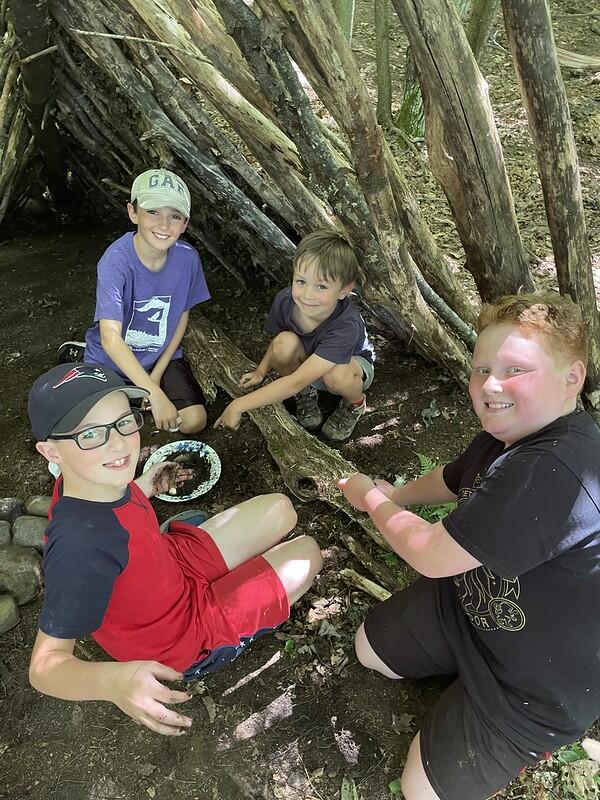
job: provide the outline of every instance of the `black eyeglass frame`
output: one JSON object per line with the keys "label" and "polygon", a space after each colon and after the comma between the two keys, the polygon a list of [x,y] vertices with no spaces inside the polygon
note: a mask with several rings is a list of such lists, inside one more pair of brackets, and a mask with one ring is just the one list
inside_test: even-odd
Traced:
{"label": "black eyeglass frame", "polygon": [[[56,434],[48,436],[48,440],[73,440],[81,450],[86,451],[98,448],[107,443],[112,429],[116,430],[121,436],[125,437],[133,434],[139,431],[143,427],[145,420],[142,411],[132,409],[132,410],[122,415],[116,420],[109,424],[89,426],[73,434]],[[79,441],[79,437],[90,430],[97,430],[104,429],[105,436],[103,441],[91,447],[82,447]],[[138,425],[137,429],[125,433],[117,427],[124,418],[132,416]]]}

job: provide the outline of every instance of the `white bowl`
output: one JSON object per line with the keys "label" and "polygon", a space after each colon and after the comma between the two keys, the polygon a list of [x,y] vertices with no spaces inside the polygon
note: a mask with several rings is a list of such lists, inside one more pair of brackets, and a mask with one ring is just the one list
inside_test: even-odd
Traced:
{"label": "white bowl", "polygon": [[156,494],[157,498],[166,502],[186,502],[206,493],[215,485],[221,474],[221,464],[219,456],[214,449],[202,442],[195,440],[181,440],[169,443],[159,448],[148,457],[143,469],[144,473],[155,464],[170,460],[178,454],[194,452],[202,454],[210,465],[210,472],[208,480],[201,484],[188,495]]}

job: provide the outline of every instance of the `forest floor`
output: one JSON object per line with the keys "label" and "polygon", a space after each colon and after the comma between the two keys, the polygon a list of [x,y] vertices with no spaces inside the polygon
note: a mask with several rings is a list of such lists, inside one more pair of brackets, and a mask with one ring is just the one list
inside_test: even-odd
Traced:
{"label": "forest floor", "polygon": [[[347,530],[369,547],[359,529],[324,503],[295,503],[300,516],[297,531],[315,536],[324,550],[325,566],[316,583],[278,634],[261,639],[228,669],[210,676],[187,705],[195,723],[185,738],[163,738],[135,725],[116,708],[103,703],[69,704],[40,695],[28,686],[27,669],[40,602],[22,608],[20,625],[0,637],[0,798],[44,800],[146,800],[270,798],[330,800],[341,797],[343,781],[363,800],[391,798],[411,741],[428,709],[445,687],[440,680],[390,682],[361,668],[353,653],[353,635],[374,600],[345,586],[338,577],[342,565],[362,570],[340,544],[339,533]],[[81,337],[93,316],[96,260],[107,245],[127,228],[126,219],[104,221],[16,220],[5,229],[0,255],[1,358],[4,368],[0,422],[0,495],[24,497],[51,492],[52,480],[41,457],[36,454],[27,421],[26,396],[34,378],[54,363],[56,347],[64,339]],[[441,370],[385,341],[381,329],[372,329],[377,352],[376,378],[368,397],[369,413],[362,419],[352,440],[338,449],[361,470],[372,475],[412,477],[420,472],[420,455],[440,463],[457,456],[479,428],[467,398]],[[489,84],[525,244],[532,255],[532,270],[538,282],[553,285],[555,276],[533,153],[500,18],[481,69]],[[208,429],[201,437],[221,455],[222,477],[201,504],[213,513],[256,494],[287,490],[257,428],[246,418],[237,432]],[[596,270],[600,263],[600,74],[564,72],[579,149],[585,208]],[[264,285],[232,290],[226,275],[207,260],[204,264],[213,299],[199,311],[219,324],[250,358],[259,359],[267,341],[261,325],[277,287]],[[578,797],[567,788],[579,750],[572,748],[523,774],[498,796],[506,800]],[[431,226],[444,252],[455,253],[457,269],[462,255],[448,208],[422,160],[397,148],[399,158],[426,209]],[[553,3],[558,45],[589,54],[599,53],[600,21],[582,0]],[[371,3],[362,2],[356,24],[355,49],[367,81],[374,86]],[[405,41],[396,24],[391,31],[394,85],[401,87]],[[170,436],[144,429],[143,445],[163,444]],[[208,413],[213,422],[228,399],[221,393]],[[173,513],[173,505],[155,503],[160,520]],[[103,657],[89,640],[84,652]],[[394,566],[394,560],[373,548],[373,554]],[[579,789],[591,798],[596,790],[591,784]]]}

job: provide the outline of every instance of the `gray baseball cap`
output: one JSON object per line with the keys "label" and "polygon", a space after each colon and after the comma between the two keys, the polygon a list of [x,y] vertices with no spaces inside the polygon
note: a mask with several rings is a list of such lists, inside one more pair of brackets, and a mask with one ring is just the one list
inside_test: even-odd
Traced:
{"label": "gray baseball cap", "polygon": [[147,170],[135,178],[131,191],[131,202],[137,201],[138,207],[148,210],[154,210],[165,207],[173,208],[182,213],[188,219],[191,211],[191,198],[189,190],[184,181],[174,173],[168,170],[159,168]]}

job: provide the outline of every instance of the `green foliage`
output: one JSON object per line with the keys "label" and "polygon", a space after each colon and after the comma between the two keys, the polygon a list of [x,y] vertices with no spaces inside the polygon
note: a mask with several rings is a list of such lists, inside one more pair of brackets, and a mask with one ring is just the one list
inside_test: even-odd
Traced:
{"label": "green foliage", "polygon": [[[427,521],[431,523],[435,523],[441,520],[456,507],[455,501],[438,505],[417,505],[412,508],[414,512]],[[435,461],[425,454],[417,453],[420,464],[420,471],[419,478],[431,472],[440,465]]]}
{"label": "green foliage", "polygon": [[287,639],[284,646],[284,653],[290,657],[294,657],[296,654],[296,645],[294,639]]}
{"label": "green foliage", "polygon": [[560,748],[555,754],[555,759],[564,765],[577,761],[588,758],[587,754],[581,745],[577,741],[577,743]]}
{"label": "green foliage", "polygon": [[393,795],[401,795],[401,782],[400,778],[396,778],[388,784],[390,790]]}

